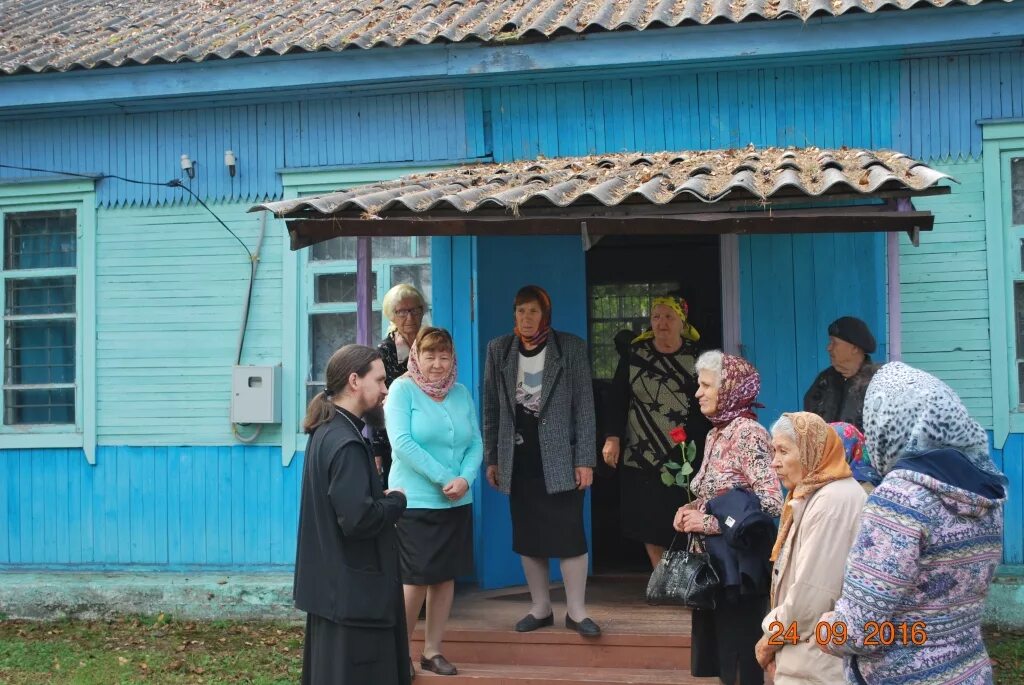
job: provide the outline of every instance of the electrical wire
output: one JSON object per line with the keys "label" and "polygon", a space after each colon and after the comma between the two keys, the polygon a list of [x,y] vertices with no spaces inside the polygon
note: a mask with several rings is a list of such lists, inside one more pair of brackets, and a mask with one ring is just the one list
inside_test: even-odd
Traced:
{"label": "electrical wire", "polygon": [[[87,174],[0,163],[0,168],[51,174],[95,180],[115,179],[131,184],[161,187],[178,188],[186,192],[214,218],[241,246],[249,258],[250,270],[246,299],[245,311],[236,364],[240,364],[253,293],[257,259],[235,232],[188,186],[179,179],[172,179],[166,182],[143,181],[114,174]],[[251,435],[245,436],[239,432],[236,424],[232,424],[232,432],[237,439],[244,443],[252,443],[259,437],[262,428],[259,424]]]}

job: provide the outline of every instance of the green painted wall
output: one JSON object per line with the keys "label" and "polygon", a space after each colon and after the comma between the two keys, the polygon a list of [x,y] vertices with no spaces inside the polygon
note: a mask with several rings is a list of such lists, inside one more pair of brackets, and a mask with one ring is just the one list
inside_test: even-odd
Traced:
{"label": "green painted wall", "polygon": [[[249,272],[249,258],[235,239],[205,210],[195,205],[166,208],[100,209],[97,216],[97,371],[98,383],[97,432],[99,444],[233,445],[229,421],[231,375]],[[242,360],[242,364],[276,364],[281,362],[281,303],[283,223],[271,220],[267,223]],[[259,214],[247,214],[248,204],[213,204],[212,208],[251,250],[255,249],[260,221]],[[273,425],[260,436],[260,443],[280,443],[279,427]]]}
{"label": "green painted wall", "polygon": [[933,212],[936,218],[933,232],[922,234],[920,247],[913,247],[905,234],[900,238],[900,259],[903,359],[908,363],[933,373],[951,385],[963,399],[974,417],[987,428],[992,428],[992,383],[990,367],[991,343],[989,324],[985,213],[981,159],[958,162],[932,163],[934,167],[951,175],[961,183],[953,185],[951,195],[915,200],[915,207]]}

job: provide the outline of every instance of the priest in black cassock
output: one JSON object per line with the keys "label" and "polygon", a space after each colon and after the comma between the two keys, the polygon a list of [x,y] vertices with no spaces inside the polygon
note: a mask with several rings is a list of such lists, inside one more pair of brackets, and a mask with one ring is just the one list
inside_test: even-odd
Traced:
{"label": "priest in black cassock", "polygon": [[361,434],[365,422],[383,424],[382,404],[387,392],[384,366],[377,351],[361,345],[346,345],[333,354],[326,368],[325,390],[312,398],[303,427],[310,436],[303,471],[294,590],[295,607],[307,613],[302,683],[313,685],[409,685],[411,676],[395,525],[407,505],[404,492],[383,489],[370,447]]}

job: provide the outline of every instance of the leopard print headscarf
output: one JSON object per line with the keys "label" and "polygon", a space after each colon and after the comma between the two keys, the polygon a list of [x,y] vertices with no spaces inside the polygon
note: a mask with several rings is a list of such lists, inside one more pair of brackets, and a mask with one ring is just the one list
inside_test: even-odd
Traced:
{"label": "leopard print headscarf", "polygon": [[891,362],[882,366],[875,374],[867,390],[864,405],[864,431],[875,468],[883,476],[891,470],[903,455],[934,449],[949,448],[960,451],[977,467],[989,473],[1002,476],[989,455],[987,435],[979,423],[972,418],[956,393],[942,381],[928,373],[899,362]]}

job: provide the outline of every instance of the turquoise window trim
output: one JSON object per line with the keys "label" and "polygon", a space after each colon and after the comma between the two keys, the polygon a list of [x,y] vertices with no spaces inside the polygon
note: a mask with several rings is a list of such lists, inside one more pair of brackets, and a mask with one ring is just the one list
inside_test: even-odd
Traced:
{"label": "turquoise window trim", "polygon": [[[1024,121],[1018,120],[1004,121],[981,121],[983,137],[983,159],[990,332],[992,343],[991,368],[993,387],[993,440],[995,448],[1002,449],[1010,433],[1024,433],[1024,414],[1021,410],[1016,367],[1016,337],[1010,322],[1014,321],[1013,281],[1022,276],[1019,242],[1024,236],[1024,228],[1012,228],[1009,218],[1009,197],[1004,193],[1003,158],[1006,153],[1017,151],[1024,155]],[[1000,349],[1007,349],[1005,356],[995,352]]]}
{"label": "turquoise window trim", "polygon": [[[281,429],[282,465],[288,467],[297,451],[304,451],[308,437],[300,430],[305,408],[306,387],[303,371],[308,365],[308,316],[310,312],[306,304],[310,291],[308,284],[311,280],[303,251],[291,251],[287,227],[282,227],[284,246],[284,261],[282,271],[282,322],[283,328],[282,351],[282,425]],[[283,199],[295,199],[304,195],[323,193],[357,185],[393,179],[409,174],[448,168],[454,164],[423,163],[406,165],[339,168],[301,168],[280,170],[284,190]],[[355,304],[331,305],[330,311],[355,311]],[[377,306],[384,293],[381,287],[384,270],[378,270]]]}
{"label": "turquoise window trim", "polygon": [[96,309],[95,270],[96,214],[95,183],[92,179],[22,180],[0,184],[0,212],[60,209],[74,209],[76,213],[77,231],[76,265],[74,269],[33,270],[33,276],[55,275],[59,273],[74,273],[76,277],[76,399],[75,425],[0,426],[0,435],[5,449],[60,448],[81,448],[88,464],[96,465]]}

